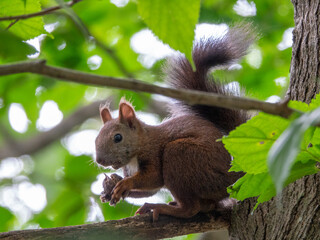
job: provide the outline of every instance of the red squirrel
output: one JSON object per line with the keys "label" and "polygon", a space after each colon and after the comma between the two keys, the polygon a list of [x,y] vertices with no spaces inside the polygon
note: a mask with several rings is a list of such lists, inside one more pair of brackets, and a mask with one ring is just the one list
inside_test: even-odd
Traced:
{"label": "red squirrel", "polygon": [[[233,184],[243,174],[233,172],[229,172],[231,157],[224,147],[221,141],[216,141],[247,120],[247,115],[241,111],[209,106],[199,105],[191,106],[183,102],[175,103],[172,107],[172,116],[157,126],[149,126],[137,118],[135,111],[130,103],[123,99],[119,103],[119,118],[112,118],[108,106],[100,106],[100,115],[104,124],[96,140],[96,162],[104,166],[111,166],[115,169],[123,168],[124,174],[124,179],[115,174],[111,178],[107,177],[104,183],[105,190],[100,197],[103,202],[110,201],[111,206],[115,204],[122,198],[151,196],[163,187],[168,188],[175,200],[168,204],[155,204],[145,203],[136,213],[141,214],[153,211],[154,222],[158,219],[159,214],[169,215],[181,218],[189,218],[200,212],[205,212],[217,209],[221,201],[228,197],[227,187]],[[254,39],[248,32],[248,27],[233,27],[222,37],[202,40],[194,45],[193,58],[196,68],[195,73],[185,56],[175,56],[169,60],[164,70],[166,74],[166,80],[172,87],[229,95],[235,94],[223,85],[214,80],[209,74],[209,70],[213,67],[232,63],[244,55]]]}

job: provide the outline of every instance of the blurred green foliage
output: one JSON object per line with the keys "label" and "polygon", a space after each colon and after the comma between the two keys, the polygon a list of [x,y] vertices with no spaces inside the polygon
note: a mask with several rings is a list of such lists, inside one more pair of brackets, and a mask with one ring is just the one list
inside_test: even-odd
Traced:
{"label": "blurred green foliage", "polygon": [[[157,29],[150,23],[145,24],[139,15],[135,1],[84,0],[71,7],[75,14],[82,22],[75,21],[63,9],[46,16],[20,20],[11,26],[12,21],[0,21],[0,64],[6,64],[31,58],[46,59],[48,64],[114,77],[129,77],[128,73],[138,79],[150,82],[162,82],[160,73],[161,59],[148,69],[142,63],[143,54],[133,51],[131,40],[134,35],[148,26]],[[30,210],[21,197],[12,202],[15,206],[8,204],[9,199],[0,198],[0,231],[5,231],[35,227],[53,227],[87,223],[93,206],[101,210],[105,220],[122,218],[133,215],[138,207],[123,201],[114,208],[106,204],[101,204],[98,196],[92,193],[91,185],[102,171],[110,171],[100,169],[90,161],[92,157],[84,155],[75,156],[68,152],[63,141],[58,141],[28,158],[22,158],[23,169],[15,175],[6,177],[0,175],[0,190],[3,194],[5,189],[15,189],[20,183],[25,181],[44,186],[46,190],[46,206],[39,211]],[[288,84],[291,53],[291,47],[279,51],[277,46],[282,41],[285,30],[293,27],[293,9],[289,1],[282,0],[275,2],[255,1],[256,15],[245,17],[238,15],[234,9],[237,1],[203,0],[200,8],[199,23],[226,24],[231,25],[243,21],[249,21],[253,23],[260,38],[253,47],[255,54],[252,61],[247,57],[240,62],[241,68],[227,72],[219,70],[213,74],[226,81],[238,81],[249,96],[264,100],[274,95],[282,97]],[[41,108],[46,101],[51,100],[55,101],[65,118],[80,107],[98,99],[104,99],[112,95],[116,100],[125,95],[132,100],[137,109],[145,111],[150,95],[121,90],[97,88],[57,81],[46,77],[28,74],[21,74],[0,77],[0,129],[0,147],[10,140],[23,140],[38,133],[37,122]],[[1,0],[0,5],[0,17],[31,13],[58,4],[52,0]],[[28,129],[22,133],[15,131],[9,121],[9,110],[12,103],[20,103],[28,119]],[[87,128],[98,130],[101,124],[96,122],[74,127],[73,133]],[[169,37],[168,43],[181,41],[180,36],[166,33]],[[97,44],[86,32],[86,27],[97,41],[104,45],[107,51]],[[281,85],[274,80],[282,77]],[[191,36],[186,36],[185,41],[192,41]],[[18,214],[27,208],[26,215]],[[39,50],[34,50],[39,42]],[[102,220],[97,217],[91,221]],[[25,41],[38,37],[31,42]]]}

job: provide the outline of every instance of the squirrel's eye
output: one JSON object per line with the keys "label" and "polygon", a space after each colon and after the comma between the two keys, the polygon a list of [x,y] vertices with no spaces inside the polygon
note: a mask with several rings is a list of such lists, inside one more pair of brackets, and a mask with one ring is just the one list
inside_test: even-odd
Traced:
{"label": "squirrel's eye", "polygon": [[122,139],[122,135],[120,134],[116,134],[114,137],[114,141],[115,143],[119,143]]}

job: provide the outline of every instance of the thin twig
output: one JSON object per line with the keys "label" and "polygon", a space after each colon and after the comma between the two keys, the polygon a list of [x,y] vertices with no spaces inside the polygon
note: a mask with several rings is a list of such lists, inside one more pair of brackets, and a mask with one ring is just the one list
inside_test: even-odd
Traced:
{"label": "thin twig", "polygon": [[89,85],[117,88],[162,95],[173,98],[185,101],[187,103],[192,105],[197,104],[221,107],[231,109],[257,110],[287,118],[294,112],[301,114],[297,111],[288,107],[286,103],[270,103],[247,98],[234,96],[226,96],[217,94],[181,89],[176,89],[157,86],[133,79],[124,79],[109,77],[77,71],[59,67],[47,66],[43,60],[37,60],[35,61],[29,61],[10,64],[0,66],[0,76],[12,74],[29,72],[60,79],[66,81]]}
{"label": "thin twig", "polygon": [[[62,6],[58,5],[60,6],[55,6],[44,9],[38,12],[28,14],[13,16],[0,17],[0,21],[13,20],[17,20],[26,19],[34,17],[41,16],[52,13],[53,12],[62,8]],[[65,4],[66,6],[70,7],[79,2],[83,0],[73,0]]]}
{"label": "thin twig", "polygon": [[20,20],[18,19],[16,19],[16,20],[10,23],[6,29],[7,30],[8,30],[15,24]]}
{"label": "thin twig", "polygon": [[[80,26],[76,22],[76,26],[78,26],[87,36],[85,37],[91,36],[96,45],[99,47],[110,56],[118,67],[119,69],[124,75],[125,76],[129,78],[133,78],[134,76],[127,69],[123,63],[112,48],[110,48],[103,43],[95,37],[93,36],[89,30],[81,20],[80,18],[77,18],[77,21],[81,23]],[[50,14],[54,12],[63,8],[63,7],[59,5],[59,6],[50,7],[43,10],[39,12],[21,15],[13,16],[0,17],[0,21],[12,20],[16,20],[12,22],[11,22],[9,26],[5,29],[9,29],[11,27],[20,20]],[[72,0],[65,4],[65,6],[71,7],[82,0]],[[74,21],[76,19],[70,18]]]}

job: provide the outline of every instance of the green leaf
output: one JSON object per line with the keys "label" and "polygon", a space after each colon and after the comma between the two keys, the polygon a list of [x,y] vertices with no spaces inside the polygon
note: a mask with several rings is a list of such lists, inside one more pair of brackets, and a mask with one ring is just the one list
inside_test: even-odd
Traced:
{"label": "green leaf", "polygon": [[192,58],[192,54],[191,54],[194,36],[194,29],[199,17],[200,7],[200,0],[155,0],[151,1],[147,0],[138,0],[138,11],[141,16],[150,29],[165,43],[169,44],[172,48],[184,53],[187,59],[193,64]]}
{"label": "green leaf", "polygon": [[97,196],[96,199],[96,200],[99,204],[103,213],[105,220],[115,220],[124,218],[130,216],[134,215],[138,208],[138,206],[135,206],[130,204],[124,200],[122,200],[114,207],[115,206],[111,206],[107,203],[101,203],[100,198],[99,200]]}
{"label": "green leaf", "polygon": [[290,174],[286,180],[285,184],[284,184],[285,186],[304,176],[305,176],[317,173],[320,170],[315,167],[315,165],[316,161],[312,160],[310,160],[303,163],[304,162],[295,162],[291,170]]}
{"label": "green leaf", "polygon": [[[241,178],[232,186],[228,188],[228,192],[230,193],[230,198],[235,198],[239,200],[243,200],[247,198],[254,197],[258,196],[264,193],[268,192],[270,193],[270,191],[265,191],[271,188],[273,185],[270,177],[268,173],[261,173],[259,174],[247,174]],[[264,199],[270,200],[274,194],[269,194],[268,195],[269,197],[264,196]]]}
{"label": "green leaf", "polygon": [[20,0],[23,2],[24,6],[26,6],[26,4],[27,0]]}
{"label": "green leaf", "polygon": [[[256,208],[260,202],[261,203],[269,200],[276,195],[276,188],[272,178],[268,171],[267,160],[268,153],[271,147],[276,145],[277,140],[290,124],[290,120],[272,116],[264,113],[260,113],[251,119],[246,123],[240,126],[230,133],[229,136],[223,138],[224,145],[234,158],[232,165],[231,171],[241,171],[246,172],[246,175],[238,180],[233,186],[228,189],[230,196],[239,200],[243,200],[250,197],[258,197]],[[312,127],[304,131],[304,135],[297,136],[296,131],[294,137],[292,135],[290,140],[296,137],[300,139],[297,145],[297,151],[301,151],[298,155],[295,163],[293,162],[293,167],[288,169],[287,176],[284,180],[283,185],[285,186],[299,178],[317,172],[315,165],[316,161],[319,161],[320,151],[320,129]],[[315,112],[302,115],[310,121],[320,118]],[[306,123],[305,119],[300,117],[292,122],[299,121]],[[284,153],[284,158],[288,158]]]}
{"label": "green leaf", "polygon": [[69,188],[62,192],[61,193],[56,200],[51,206],[47,207],[50,208],[51,214],[55,212],[54,218],[54,222],[55,226],[74,225],[83,223],[85,218],[85,203],[83,197],[80,193],[76,188],[73,189]]}
{"label": "green leaf", "polygon": [[36,224],[40,224],[38,225],[42,228],[52,228],[56,225],[54,225],[54,221],[45,215],[46,214],[41,213],[36,216],[35,217],[31,222],[31,223]]}
{"label": "green leaf", "polygon": [[230,171],[243,171],[252,174],[257,174],[267,172],[267,166],[266,161],[268,152],[272,145],[289,124],[289,121],[280,117],[270,115],[263,113],[259,113],[259,114],[240,126],[230,133],[228,137],[223,137],[223,142],[226,148],[234,158]]}
{"label": "green leaf", "polygon": [[[22,41],[22,39],[7,31],[3,30],[0,29],[0,37],[1,41],[0,48],[0,57],[7,60],[7,59],[11,60],[11,59],[15,60],[19,60],[26,59],[28,54],[29,55],[36,53],[37,51],[34,47]],[[7,47],[9,46],[15,46],[13,47]]]}
{"label": "green leaf", "polygon": [[319,144],[315,144],[317,145],[314,145],[310,148],[309,148],[307,152],[309,155],[308,154],[309,159],[312,159],[317,161],[320,162],[320,146]]}
{"label": "green leaf", "polygon": [[89,34],[85,27],[77,15],[73,10],[72,8],[68,7],[65,1],[63,0],[55,0],[64,11],[78,26],[78,27],[81,31],[86,37],[89,41]]}
{"label": "green leaf", "polygon": [[[268,165],[271,176],[275,184],[276,189],[278,193],[282,190],[284,184],[290,173],[290,170],[299,152],[301,145],[303,141],[303,137],[306,131],[310,126],[314,124],[319,123],[320,115],[320,107],[312,112],[304,114],[300,117],[292,122],[291,124],[276,141],[270,150],[268,157]],[[311,139],[310,134],[306,137]]]}
{"label": "green leaf", "polygon": [[[41,11],[41,6],[39,0],[29,0],[24,3],[23,1],[19,0],[0,0],[0,17],[12,16],[23,15],[37,12]],[[43,34],[48,33],[44,29],[44,23],[41,17],[32,17],[34,18],[22,19],[20,20],[10,27],[9,31],[13,33],[18,36],[24,40],[28,40]],[[4,21],[0,22],[0,27],[7,28],[14,20],[9,21]]]}
{"label": "green leaf", "polygon": [[[234,185],[228,188],[228,192],[232,198],[235,198],[242,201],[243,200],[252,197],[258,197],[257,202],[254,208],[255,209],[259,204],[269,200],[276,195],[276,190],[270,175],[266,172],[267,173],[253,174],[247,174],[243,177],[238,180]],[[316,161],[312,160],[305,163],[300,162],[296,162],[292,168],[289,176],[284,184],[286,187],[290,183],[304,176],[314,174],[318,172],[318,170],[315,166]]]}
{"label": "green leaf", "polygon": [[313,110],[314,110],[319,107],[320,107],[320,94],[317,94],[315,98],[311,100],[311,102],[312,103],[308,104],[304,102],[296,101],[290,101],[288,105],[290,107],[294,109],[299,110],[303,112],[307,112]]}
{"label": "green leaf", "polygon": [[311,140],[311,143],[314,145],[319,145],[320,143],[320,128],[316,128],[313,136]]}
{"label": "green leaf", "polygon": [[9,230],[8,226],[10,226],[11,222],[15,219],[14,215],[7,209],[2,207],[0,207],[0,232],[4,232]]}
{"label": "green leaf", "polygon": [[310,109],[308,110],[314,110],[319,107],[320,107],[320,93],[318,94],[317,94],[315,98],[311,100],[311,104],[310,102],[309,107]]}
{"label": "green leaf", "polygon": [[66,179],[74,182],[77,184],[83,183],[87,184],[89,182],[93,182],[99,172],[97,166],[95,166],[93,160],[89,157],[84,155],[76,157],[72,156],[70,156],[66,157],[65,161],[65,177]]}
{"label": "green leaf", "polygon": [[288,104],[289,107],[300,111],[305,112],[309,111],[309,105],[307,103],[298,101],[290,101]]}

